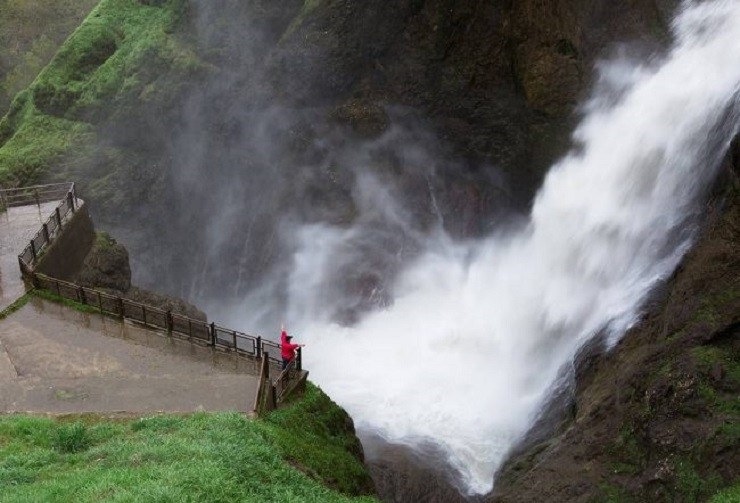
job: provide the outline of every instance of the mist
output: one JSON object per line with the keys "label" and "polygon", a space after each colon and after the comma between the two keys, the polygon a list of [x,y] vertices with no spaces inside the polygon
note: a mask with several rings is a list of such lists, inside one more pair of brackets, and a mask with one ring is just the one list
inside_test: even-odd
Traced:
{"label": "mist", "polygon": [[[325,73],[322,48],[306,43],[306,57],[286,57],[283,37],[291,37],[291,22],[301,10],[303,1],[247,2],[193,0],[192,31],[201,59],[219,69],[195,84],[161,144],[166,193],[145,210],[153,225],[112,231],[130,247],[135,282],[194,301],[217,323],[256,335],[276,338],[281,320],[305,347],[304,361],[312,379],[351,414],[362,439],[375,439],[441,454],[460,492],[471,495],[490,492],[496,472],[536,419],[547,399],[568,383],[576,352],[594,338],[611,348],[640,317],[640,307],[653,288],[671,274],[695,238],[707,192],[737,127],[737,95],[740,82],[740,3],[735,0],[685,2],[673,24],[673,45],[666,54],[647,62],[622,58],[601,62],[591,98],[583,104],[571,151],[552,167],[530,208],[523,211],[511,195],[519,189],[502,165],[460,155],[453,139],[440,136],[433,119],[411,105],[354,103],[346,76]],[[374,127],[370,135],[348,125],[337,102],[368,110]],[[376,42],[369,33],[355,49],[375,55]],[[501,136],[521,149],[520,139],[503,126]],[[505,124],[510,118],[503,106],[498,120]]]}
{"label": "mist", "polygon": [[[674,45],[665,57],[647,64],[622,60],[599,64],[600,79],[573,138],[576,147],[550,170],[527,218],[513,229],[500,229],[483,238],[462,240],[449,236],[440,215],[421,227],[392,186],[364,169],[363,158],[341,160],[356,171],[352,194],[357,213],[353,226],[280,220],[278,240],[290,258],[267,275],[265,282],[219,315],[238,326],[268,328],[283,319],[306,347],[304,360],[313,380],[350,412],[361,434],[412,447],[431,443],[440,447],[457,476],[458,487],[468,495],[490,492],[496,471],[535,420],[559,375],[572,367],[575,353],[599,333],[609,348],[640,318],[640,307],[653,287],[671,274],[695,238],[705,196],[737,127],[737,95],[740,84],[740,3],[734,1],[686,2],[673,23]],[[344,270],[383,271],[377,275],[393,281],[367,281],[368,291],[346,293],[337,288]],[[371,299],[350,317],[337,315],[347,309],[346,300]]]}

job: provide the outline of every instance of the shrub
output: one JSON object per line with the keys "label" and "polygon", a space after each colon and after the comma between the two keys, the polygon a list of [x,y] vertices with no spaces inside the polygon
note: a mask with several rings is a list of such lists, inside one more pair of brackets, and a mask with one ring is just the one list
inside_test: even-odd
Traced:
{"label": "shrub", "polygon": [[77,422],[72,424],[62,424],[57,427],[52,436],[52,445],[54,449],[61,453],[76,453],[86,450],[91,445],[91,439],[86,427],[84,424]]}

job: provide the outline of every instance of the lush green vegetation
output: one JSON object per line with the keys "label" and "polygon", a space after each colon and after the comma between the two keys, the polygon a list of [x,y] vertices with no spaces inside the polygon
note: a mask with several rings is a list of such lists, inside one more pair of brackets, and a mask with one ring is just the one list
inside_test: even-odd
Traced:
{"label": "lush green vegetation", "polygon": [[17,311],[27,304],[30,298],[30,294],[25,294],[15,301],[10,305],[6,308],[0,312],[0,320],[7,318],[8,316]]}
{"label": "lush green vegetation", "polygon": [[[306,398],[263,420],[249,420],[236,413],[200,414],[189,416],[163,415],[140,419],[107,419],[95,416],[73,417],[59,420],[25,416],[0,416],[0,501],[71,501],[84,502],[113,501],[312,502],[377,501],[370,496],[351,496],[349,489],[364,488],[367,476],[361,464],[344,446],[351,443],[351,435],[334,431],[320,420],[344,415],[317,388],[309,387]],[[333,467],[332,473],[325,472],[325,467]],[[318,418],[308,417],[317,412]]]}
{"label": "lush green vegetation", "polygon": [[328,397],[312,384],[308,383],[305,395],[287,407],[273,412],[265,420],[266,428],[286,459],[294,460],[315,478],[325,481],[346,494],[361,494],[372,490],[372,482],[364,468],[353,455],[361,452],[361,445],[349,427],[351,420],[345,411],[334,404]]}
{"label": "lush green vegetation", "polygon": [[98,309],[92,306],[69,299],[47,290],[37,289],[32,289],[29,294],[52,302],[59,303],[66,306],[81,312],[88,313],[99,313]]}
{"label": "lush green vegetation", "polygon": [[729,488],[720,492],[713,497],[710,501],[710,503],[735,503],[740,502],[740,483],[737,483]]}
{"label": "lush green vegetation", "polygon": [[97,2],[97,0],[0,0],[0,67],[0,116],[5,113],[13,97],[32,82],[42,69],[51,59],[61,44],[72,32]]}
{"label": "lush green vegetation", "polygon": [[166,68],[179,75],[196,71],[202,67],[197,57],[173,34],[185,10],[185,1],[142,2],[135,0],[102,0],[27,89],[16,96],[7,114],[0,122],[0,183],[25,184],[38,180],[50,167],[61,162],[75,163],[88,154],[94,142],[94,125],[107,115],[102,106],[114,99],[119,102],[131,99],[144,101],[151,99],[180,79],[162,77],[166,72],[152,70]]}

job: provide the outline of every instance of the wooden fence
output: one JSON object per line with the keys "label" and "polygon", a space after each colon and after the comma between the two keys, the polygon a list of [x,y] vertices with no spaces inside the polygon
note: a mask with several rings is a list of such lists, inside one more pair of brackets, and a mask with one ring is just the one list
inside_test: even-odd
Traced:
{"label": "wooden fence", "polygon": [[277,408],[278,404],[282,402],[297,388],[304,382],[307,376],[300,368],[300,347],[299,349],[296,358],[290,361],[274,381],[270,379],[270,370],[268,362],[269,358],[263,359],[259,375],[258,386],[253,409],[257,415],[262,415]]}
{"label": "wooden fence", "polygon": [[[94,308],[102,314],[127,319],[180,338],[262,361],[268,368],[265,375],[269,376],[269,365],[281,365],[281,347],[279,343],[200,320],[193,319],[170,311],[132,301],[126,298],[51,277],[34,271],[42,254],[63,231],[65,223],[69,220],[81,203],[76,196],[74,183],[68,183],[0,191],[0,203],[5,208],[46,202],[61,199],[54,211],[18,257],[21,273],[35,288],[49,291],[59,296]],[[274,384],[269,383],[275,404],[283,400],[291,390],[290,380],[302,378],[302,355],[299,347],[296,357],[287,369],[280,374]],[[261,381],[258,399],[263,386]]]}

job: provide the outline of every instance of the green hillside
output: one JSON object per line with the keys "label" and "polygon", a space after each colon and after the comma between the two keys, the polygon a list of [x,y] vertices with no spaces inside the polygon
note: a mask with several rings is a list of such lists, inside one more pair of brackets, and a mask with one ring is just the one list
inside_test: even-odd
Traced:
{"label": "green hillside", "polygon": [[359,495],[371,493],[373,485],[356,455],[358,442],[346,425],[346,414],[315,387],[309,386],[306,396],[289,407],[260,420],[249,420],[236,413],[207,414],[201,413],[188,416],[163,415],[138,419],[119,419],[96,416],[70,417],[57,420],[23,415],[0,417],[0,502],[39,501],[66,501],[89,502],[107,501],[292,502],[373,502],[374,497]]}
{"label": "green hillside", "polygon": [[84,17],[97,2],[97,0],[0,0],[0,67],[0,113],[4,114],[14,95],[27,87],[50,60],[60,45],[79,24]]}
{"label": "green hillside", "polygon": [[115,101],[120,108],[130,99],[147,101],[165,87],[168,94],[178,78],[167,79],[167,69],[181,76],[197,69],[199,63],[173,33],[185,10],[185,2],[178,0],[163,2],[140,2],[132,0],[103,0],[90,14],[85,21],[63,45],[51,62],[29,87],[16,96],[7,114],[0,122],[0,184],[22,184],[36,181],[45,171],[70,157],[64,155],[73,152],[71,161],[79,161],[86,155],[92,155],[88,148],[93,144],[96,124],[102,120],[101,107]]}

